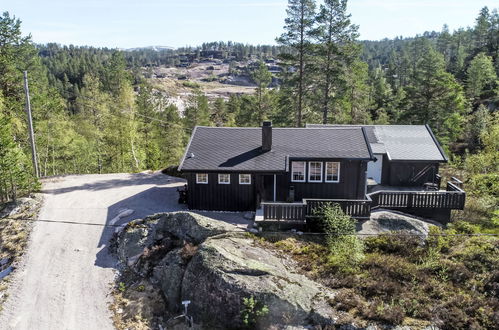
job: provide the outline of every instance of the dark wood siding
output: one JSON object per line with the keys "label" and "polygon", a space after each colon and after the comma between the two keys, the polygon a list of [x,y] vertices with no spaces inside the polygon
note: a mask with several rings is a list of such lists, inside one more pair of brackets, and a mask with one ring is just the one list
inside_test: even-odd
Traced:
{"label": "dark wood siding", "polygon": [[188,205],[190,209],[203,210],[241,211],[255,210],[255,176],[252,174],[252,181],[251,185],[243,185],[239,184],[239,173],[230,173],[230,184],[218,184],[218,173],[208,173],[208,184],[196,184],[196,173],[187,173],[188,189]]}
{"label": "dark wood siding", "polygon": [[[433,162],[390,161],[389,161],[383,164],[383,167],[388,166],[387,175],[387,179],[385,184],[395,186],[420,186],[427,182],[432,182],[436,173],[438,175],[439,163]],[[425,169],[425,174],[414,180],[415,176]]]}
{"label": "dark wood siding", "polygon": [[[340,162],[340,181],[337,183],[324,182],[325,176],[325,163],[323,166],[323,182],[319,183],[299,182],[291,182],[291,171],[282,177],[282,181],[278,183],[278,187],[286,192],[284,198],[279,194],[280,199],[285,201],[289,193],[290,187],[293,186],[295,193],[295,201],[300,201],[305,198],[343,199],[365,199],[365,190],[367,163],[366,161],[344,160],[330,159],[332,160],[319,160],[323,162]],[[308,173],[308,159],[307,161],[307,175]],[[291,164],[289,168],[291,169]]]}
{"label": "dark wood siding", "polygon": [[[239,173],[231,173],[231,184],[218,184],[218,173],[208,173],[208,184],[196,184],[196,173],[187,173],[188,187],[188,205],[190,209],[205,210],[240,211],[255,210],[258,198],[264,201],[273,201],[274,174],[262,174],[252,173],[252,185],[239,185]],[[276,201],[290,201],[290,189],[294,186],[294,201],[300,201],[305,198],[344,199],[365,199],[365,190],[367,161],[329,159],[327,160],[310,160],[324,162],[340,162],[340,181],[336,183],[327,183],[291,182],[291,172],[275,174],[276,190]],[[323,169],[323,182],[325,178],[325,163]],[[308,174],[308,164],[309,160],[306,160]]]}

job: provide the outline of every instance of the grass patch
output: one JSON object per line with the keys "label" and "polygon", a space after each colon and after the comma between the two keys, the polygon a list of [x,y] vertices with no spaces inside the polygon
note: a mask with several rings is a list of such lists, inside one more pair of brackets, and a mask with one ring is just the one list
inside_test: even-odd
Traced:
{"label": "grass patch", "polygon": [[202,86],[196,82],[188,80],[184,81],[183,80],[182,85],[185,87],[194,89],[198,89]]}

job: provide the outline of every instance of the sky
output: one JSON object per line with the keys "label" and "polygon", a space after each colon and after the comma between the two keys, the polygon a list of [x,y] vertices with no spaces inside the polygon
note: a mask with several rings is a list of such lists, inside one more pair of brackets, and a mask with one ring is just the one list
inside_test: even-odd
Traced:
{"label": "sky", "polygon": [[[129,48],[155,45],[176,47],[193,46],[210,41],[234,41],[253,44],[275,44],[275,38],[283,32],[284,19],[286,15],[287,0],[0,0],[0,11],[6,11],[21,19],[23,34],[31,33],[34,42],[38,43],[57,42],[55,43],[117,48]],[[481,7],[499,8],[499,2],[495,0],[349,0],[348,7],[353,23],[359,25],[360,39],[376,40],[401,36],[414,36],[430,30],[440,31],[443,24],[447,24],[451,31],[460,27],[472,26]]]}

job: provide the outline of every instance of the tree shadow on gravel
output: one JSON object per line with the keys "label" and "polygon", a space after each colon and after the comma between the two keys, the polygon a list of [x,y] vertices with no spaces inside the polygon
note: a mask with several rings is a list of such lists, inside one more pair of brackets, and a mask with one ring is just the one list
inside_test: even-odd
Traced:
{"label": "tree shadow on gravel", "polygon": [[[103,228],[98,245],[101,249],[96,256],[95,265],[100,267],[109,268],[115,268],[116,264],[115,258],[109,253],[108,244],[113,235],[119,226],[127,223],[135,219],[139,219],[156,213],[178,211],[187,209],[185,205],[178,203],[178,195],[177,188],[182,187],[185,181],[181,179],[167,176],[163,176],[169,180],[158,180],[158,176],[152,179],[147,178],[135,184],[154,184],[161,185],[168,184],[168,186],[155,186],[120,201],[110,206],[107,211],[106,225],[114,225]],[[116,219],[119,214],[125,210],[133,210],[133,214]]]}
{"label": "tree shadow on gravel", "polygon": [[179,182],[183,182],[183,179],[169,176],[157,173],[152,175],[144,173],[134,173],[132,174],[128,174],[127,178],[103,180],[96,182],[81,185],[50,189],[42,189],[42,192],[48,194],[61,194],[81,190],[98,191],[112,188],[129,186],[134,185],[147,185],[156,184],[160,185],[165,184]]}

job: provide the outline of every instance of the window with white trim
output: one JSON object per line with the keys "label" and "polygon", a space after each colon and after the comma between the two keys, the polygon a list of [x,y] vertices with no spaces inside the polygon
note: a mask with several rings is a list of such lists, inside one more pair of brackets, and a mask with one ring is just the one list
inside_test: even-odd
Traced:
{"label": "window with white trim", "polygon": [[326,176],[325,181],[328,182],[339,182],[340,174],[340,163],[338,162],[326,162]]}
{"label": "window with white trim", "polygon": [[305,182],[305,171],[306,163],[303,161],[293,161],[291,164],[291,173],[292,171],[291,177],[291,181],[294,182]]}
{"label": "window with white trim", "polygon": [[224,173],[220,173],[222,174],[218,174],[218,183],[221,184],[230,184],[230,174]]}
{"label": "window with white trim", "polygon": [[196,183],[199,184],[208,184],[208,174],[206,173],[197,173],[196,176]]}
{"label": "window with white trim", "polygon": [[239,174],[239,184],[243,185],[247,185],[251,184],[251,174]]}
{"label": "window with white trim", "polygon": [[322,162],[309,162],[309,166],[308,179],[309,182],[322,182]]}

